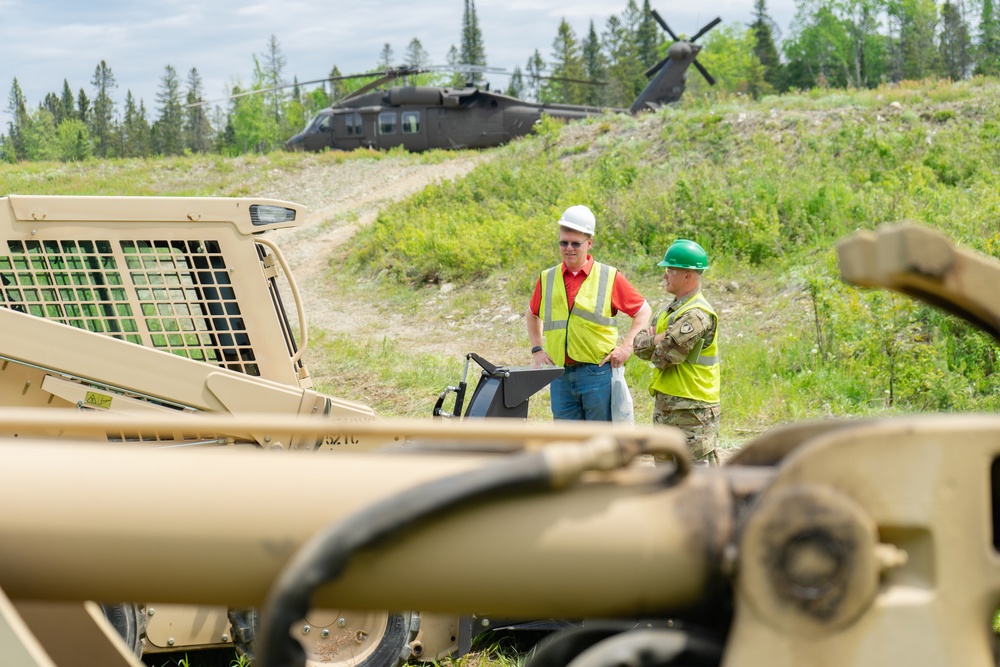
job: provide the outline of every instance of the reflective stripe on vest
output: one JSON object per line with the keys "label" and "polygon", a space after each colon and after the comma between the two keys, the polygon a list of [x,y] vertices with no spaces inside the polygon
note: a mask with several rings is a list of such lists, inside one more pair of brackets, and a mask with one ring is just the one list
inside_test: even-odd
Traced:
{"label": "reflective stripe on vest", "polygon": [[699,292],[686,302],[676,311],[668,315],[664,312],[657,317],[656,333],[662,333],[681,315],[694,308],[698,308],[709,314],[716,326],[716,330],[711,341],[706,346],[704,341],[700,341],[692,350],[685,362],[664,368],[654,368],[654,376],[649,388],[651,396],[657,391],[669,395],[687,398],[713,404],[720,403],[720,376],[718,346],[718,318],[711,306]]}
{"label": "reflective stripe on vest", "polygon": [[617,271],[612,267],[595,262],[590,272],[581,285],[570,311],[560,264],[543,272],[541,279],[542,295],[540,312],[543,322],[544,348],[556,365],[565,365],[567,357],[582,363],[600,363],[616,345],[618,334],[616,322],[612,316],[611,295]]}

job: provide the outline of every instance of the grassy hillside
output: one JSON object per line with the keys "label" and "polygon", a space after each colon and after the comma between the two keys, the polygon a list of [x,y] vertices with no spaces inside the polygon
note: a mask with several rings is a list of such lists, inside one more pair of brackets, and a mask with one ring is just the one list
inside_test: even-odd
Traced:
{"label": "grassy hillside", "polygon": [[[388,209],[356,237],[349,263],[360,276],[389,276],[403,289],[453,282],[471,303],[503,301],[523,308],[538,270],[557,261],[554,221],[565,206],[586,202],[598,215],[595,256],[622,268],[653,302],[663,302],[656,263],[674,238],[694,238],[708,250],[714,266],[707,274],[706,293],[720,311],[724,362],[722,431],[731,445],[780,422],[820,417],[932,410],[995,410],[1000,402],[995,343],[963,324],[901,296],[850,289],[838,281],[833,250],[835,242],[855,230],[906,219],[936,227],[966,246],[994,255],[998,253],[1000,126],[997,81],[979,79],[963,83],[930,82],[855,92],[811,93],[701,107],[672,108],[640,118],[610,117],[564,126],[548,121],[535,136],[497,151],[495,158],[459,182],[435,187]],[[648,367],[633,358],[627,368],[642,420],[649,420]]]}
{"label": "grassy hillside", "polygon": [[[867,415],[932,410],[996,410],[1000,402],[995,343],[960,322],[901,296],[852,289],[839,282],[832,249],[836,241],[854,231],[908,218],[939,229],[966,246],[999,256],[1000,83],[977,79],[956,84],[927,82],[857,92],[821,91],[755,100],[735,99],[710,106],[694,101],[637,118],[614,115],[568,125],[545,121],[536,135],[494,151],[465,178],[436,185],[382,210],[375,221],[333,252],[322,289],[383,325],[316,331],[310,361],[319,390],[370,403],[383,415],[427,416],[440,388],[459,380],[463,352],[476,351],[495,363],[528,364],[523,312],[538,270],[557,262],[555,219],[570,204],[586,203],[598,214],[595,256],[622,269],[656,307],[665,302],[655,264],[675,237],[694,238],[708,250],[713,265],[706,277],[706,293],[720,314],[723,367],[723,438],[731,446],[782,422],[828,416]],[[0,192],[78,194],[263,195],[321,205],[331,167],[363,163],[368,179],[378,179],[377,161],[404,166],[453,159],[453,154],[282,154],[228,159],[217,157],[0,166]],[[640,422],[650,420],[649,367],[635,358],[626,367]],[[322,225],[355,223],[357,212],[332,212]],[[532,416],[546,418],[546,398],[533,402]]]}

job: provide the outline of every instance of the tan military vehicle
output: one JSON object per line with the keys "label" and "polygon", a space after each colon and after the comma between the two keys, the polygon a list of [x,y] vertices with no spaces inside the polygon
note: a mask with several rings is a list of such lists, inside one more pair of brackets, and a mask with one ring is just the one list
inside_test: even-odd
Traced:
{"label": "tan military vehicle", "polygon": [[[161,446],[245,445],[253,448],[357,451],[399,441],[398,434],[368,435],[352,430],[352,424],[376,418],[368,406],[314,392],[302,356],[308,343],[305,312],[287,261],[265,232],[300,224],[306,209],[293,203],[261,199],[124,197],[55,197],[7,196],[0,203],[0,406],[78,408],[130,416],[132,426],[96,436],[103,440],[152,443]],[[311,626],[315,658],[325,664],[393,665],[416,645],[430,660],[455,650],[456,620],[413,615],[334,610],[313,614],[301,627]],[[250,651],[255,615],[250,609],[197,608],[149,602],[138,605],[104,605],[105,612],[137,654],[231,646]],[[188,413],[322,415],[338,417],[338,430],[308,441],[278,430],[252,431],[236,419],[225,433],[191,428],[153,433],[141,429],[143,418]],[[205,509],[221,521],[247,525],[255,521],[252,505],[228,502]],[[285,311],[289,298],[294,317]]]}
{"label": "tan military vehicle", "polygon": [[[15,666],[136,664],[89,600],[162,600],[166,603],[264,608],[259,666],[306,665],[301,621],[315,607],[418,609],[455,614],[476,610],[512,617],[569,617],[600,619],[539,648],[528,667],[583,667],[695,665],[754,666],[996,665],[998,648],[991,622],[1000,601],[998,514],[1000,503],[1000,419],[992,415],[944,415],[804,424],[777,429],[749,443],[721,469],[693,467],[680,433],[667,427],[616,428],[606,425],[367,420],[350,426],[359,437],[416,436],[423,445],[381,455],[348,452],[338,456],[279,455],[220,448],[155,449],[85,441],[132,428],[151,434],[179,431],[277,433],[311,443],[344,425],[329,416],[143,414],[19,409],[0,416],[0,565],[0,658]],[[944,307],[1000,337],[999,264],[954,247],[940,235],[911,226],[855,236],[840,247],[842,276],[855,284],[894,289]],[[259,512],[246,525],[216,520],[204,511],[246,492],[246,480],[263,480],[253,491]],[[673,462],[654,468],[628,466],[635,456],[653,453]],[[664,619],[666,628],[635,628],[635,618]]]}

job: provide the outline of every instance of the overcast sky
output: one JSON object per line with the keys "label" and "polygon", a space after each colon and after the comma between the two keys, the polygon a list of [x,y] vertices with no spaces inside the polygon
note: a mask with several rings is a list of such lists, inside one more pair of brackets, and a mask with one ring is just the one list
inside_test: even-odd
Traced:
{"label": "overcast sky", "polygon": [[[111,68],[119,87],[111,92],[120,112],[128,90],[144,101],[151,120],[156,117],[156,92],[166,65],[174,66],[183,85],[190,68],[197,68],[203,79],[206,99],[222,97],[228,84],[250,81],[254,55],[265,54],[270,35],[275,35],[287,60],[285,75],[290,82],[294,75],[301,81],[324,78],[335,64],[344,74],[362,72],[378,64],[383,45],[389,42],[399,63],[404,59],[406,47],[414,37],[419,38],[435,64],[443,64],[450,45],[459,46],[463,0],[370,0],[311,2],[300,0],[216,0],[207,3],[194,0],[0,0],[0,133],[7,133],[10,117],[7,111],[12,81],[16,77],[31,109],[38,105],[48,92],[60,93],[65,78],[76,95],[81,87],[93,98],[92,76],[101,59]],[[600,34],[609,16],[622,13],[628,0],[476,0],[476,6],[489,66],[509,68],[524,64],[536,48],[547,61],[560,20],[565,17],[579,38],[586,34],[591,19]],[[725,22],[749,22],[754,0],[715,0],[711,2],[681,2],[677,0],[652,0],[651,4],[678,33],[692,34],[717,15]],[[769,12],[784,32],[794,13],[794,0],[768,0]],[[497,76],[493,85],[506,85],[506,80]]]}

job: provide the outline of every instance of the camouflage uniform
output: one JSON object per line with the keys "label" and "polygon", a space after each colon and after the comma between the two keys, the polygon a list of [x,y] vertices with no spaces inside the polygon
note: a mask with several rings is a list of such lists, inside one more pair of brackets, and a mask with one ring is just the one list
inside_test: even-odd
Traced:
{"label": "camouflage uniform", "polygon": [[[656,391],[654,395],[653,423],[676,426],[685,433],[693,460],[719,466],[719,459],[716,451],[719,441],[720,406],[684,397],[672,396]],[[656,346],[647,331],[639,332],[634,341],[634,354],[660,368],[683,363],[699,341],[710,340],[715,333],[716,326],[711,317],[701,309],[694,308],[684,313],[667,328],[666,335]],[[667,314],[676,311],[686,300],[675,300],[665,308]],[[656,322],[660,316],[659,312],[651,321]]]}

